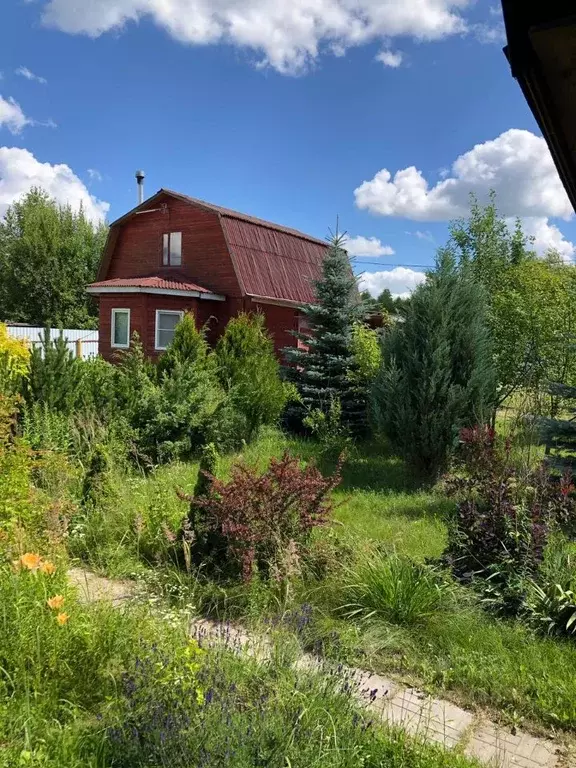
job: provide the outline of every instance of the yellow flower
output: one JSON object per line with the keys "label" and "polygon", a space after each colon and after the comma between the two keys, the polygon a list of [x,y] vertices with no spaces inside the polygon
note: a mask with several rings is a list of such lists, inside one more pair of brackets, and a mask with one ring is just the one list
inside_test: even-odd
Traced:
{"label": "yellow flower", "polygon": [[48,575],[52,575],[56,572],[56,567],[53,563],[49,561],[46,561],[41,564],[40,569],[43,573]]}
{"label": "yellow flower", "polygon": [[23,566],[29,570],[34,571],[38,570],[42,563],[42,559],[38,554],[34,553],[27,553],[21,556],[20,561]]}
{"label": "yellow flower", "polygon": [[61,608],[64,603],[64,597],[61,595],[55,595],[47,600],[47,604],[50,609],[57,610]]}
{"label": "yellow flower", "polygon": [[66,624],[70,618],[69,615],[64,612],[60,612],[56,617],[56,620],[59,625],[62,626]]}

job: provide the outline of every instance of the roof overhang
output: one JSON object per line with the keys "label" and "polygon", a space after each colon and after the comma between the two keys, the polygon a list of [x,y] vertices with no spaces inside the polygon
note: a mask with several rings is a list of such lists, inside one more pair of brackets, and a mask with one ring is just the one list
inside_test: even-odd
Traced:
{"label": "roof overhang", "polygon": [[128,294],[148,294],[196,298],[201,300],[220,301],[225,301],[227,297],[217,294],[190,290],[176,289],[158,288],[135,286],[106,286],[96,287],[88,286],[85,291],[91,295]]}
{"label": "roof overhang", "polygon": [[250,299],[255,303],[273,305],[277,306],[293,308],[297,308],[302,307],[305,302],[299,302],[291,300],[288,300],[271,297],[255,295],[251,294],[247,294]]}
{"label": "roof overhang", "polygon": [[549,0],[542,2],[523,0],[502,0],[508,44],[504,50],[510,64],[513,76],[517,79],[551,152],[553,158],[572,205],[576,210],[576,8],[574,0]]}

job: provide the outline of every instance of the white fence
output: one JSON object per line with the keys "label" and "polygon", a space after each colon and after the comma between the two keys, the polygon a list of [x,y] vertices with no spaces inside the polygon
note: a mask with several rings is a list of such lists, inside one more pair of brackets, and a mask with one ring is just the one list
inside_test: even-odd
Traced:
{"label": "white fence", "polygon": [[[61,332],[69,348],[75,356],[80,356],[84,359],[98,356],[98,348],[99,332],[95,331],[74,329],[50,329],[50,335],[51,339],[57,339]],[[45,329],[41,327],[34,327],[26,325],[14,324],[7,324],[8,333],[11,337],[25,339],[32,345],[41,345],[44,337]]]}

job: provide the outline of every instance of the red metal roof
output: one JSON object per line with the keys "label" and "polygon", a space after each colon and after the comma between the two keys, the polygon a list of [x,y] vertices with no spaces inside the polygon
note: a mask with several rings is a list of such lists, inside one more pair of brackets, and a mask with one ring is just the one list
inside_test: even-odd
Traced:
{"label": "red metal roof", "polygon": [[222,215],[221,221],[245,294],[304,303],[312,302],[314,298],[313,281],[320,277],[322,262],[326,252],[326,244],[297,237],[277,229],[267,228],[236,218]]}
{"label": "red metal roof", "polygon": [[203,293],[213,293],[210,289],[198,285],[192,282],[185,276],[178,273],[173,273],[168,276],[158,275],[130,278],[116,278],[103,281],[94,282],[88,286],[89,288],[128,287],[174,290],[182,290]]}
{"label": "red metal roof", "polygon": [[244,292],[249,295],[305,303],[312,302],[314,298],[313,281],[321,277],[321,266],[328,247],[327,243],[295,230],[168,190],[161,190],[193,205],[201,206],[218,213]]}
{"label": "red metal roof", "polygon": [[[229,248],[232,261],[244,294],[278,300],[292,301],[298,304],[312,302],[314,298],[313,280],[320,279],[323,259],[328,247],[327,243],[299,231],[163,188],[141,205],[126,214],[112,224],[107,244],[100,267],[100,275],[106,274],[120,225],[139,210],[143,210],[164,194],[218,214]],[[98,287],[102,283],[96,283],[91,287]],[[135,285],[131,282],[125,285]]]}

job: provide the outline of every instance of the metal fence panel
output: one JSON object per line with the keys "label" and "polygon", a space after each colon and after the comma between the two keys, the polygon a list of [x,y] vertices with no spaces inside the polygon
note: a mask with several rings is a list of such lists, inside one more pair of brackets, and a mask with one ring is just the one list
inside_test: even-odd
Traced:
{"label": "metal fence panel", "polygon": [[[76,357],[79,353],[83,360],[98,356],[98,348],[99,332],[94,330],[72,329],[50,329],[50,338],[53,340],[57,339],[61,333],[66,341],[68,347]],[[26,339],[31,344],[36,346],[41,344],[44,337],[45,329],[41,327],[36,327],[24,325],[13,325],[7,324],[8,334],[14,338]]]}

